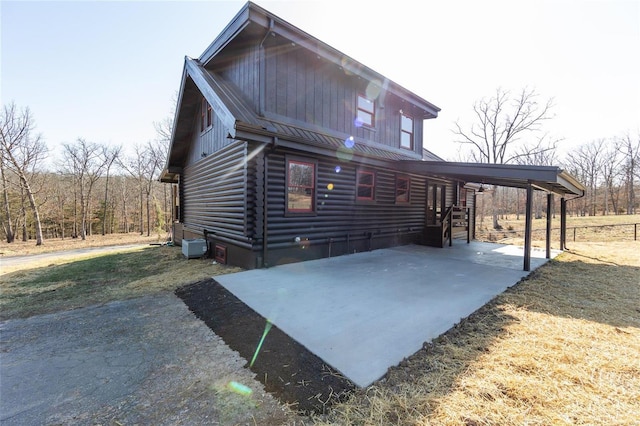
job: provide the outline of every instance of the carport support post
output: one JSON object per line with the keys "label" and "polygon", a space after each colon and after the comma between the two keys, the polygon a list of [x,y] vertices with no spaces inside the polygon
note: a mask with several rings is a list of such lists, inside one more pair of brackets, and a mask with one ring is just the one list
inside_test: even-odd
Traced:
{"label": "carport support post", "polygon": [[533,187],[529,181],[526,188],[526,203],[525,224],[524,247],[524,271],[530,271],[531,244],[532,230],[532,209]]}
{"label": "carport support post", "polygon": [[566,249],[566,200],[563,196],[561,199],[561,216],[560,221],[561,219],[560,234],[560,250],[563,251]]}
{"label": "carport support post", "polygon": [[547,217],[546,226],[546,259],[551,259],[551,237],[552,215],[553,202],[554,200],[553,193],[547,193],[547,208],[546,213]]}

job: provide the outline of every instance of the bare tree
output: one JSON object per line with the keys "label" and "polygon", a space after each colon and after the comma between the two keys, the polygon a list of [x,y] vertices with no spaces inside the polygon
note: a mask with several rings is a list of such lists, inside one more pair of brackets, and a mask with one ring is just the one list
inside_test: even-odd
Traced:
{"label": "bare tree", "polygon": [[5,234],[7,243],[11,243],[14,241],[15,237],[12,224],[12,219],[10,206],[9,191],[7,178],[5,172],[4,159],[4,155],[0,155],[0,176],[2,184],[3,192],[3,197],[4,215],[5,217],[2,221],[3,227]]}
{"label": "bare tree", "polygon": [[121,146],[112,147],[102,146],[102,154],[105,164],[106,179],[105,182],[105,191],[103,204],[102,221],[102,235],[104,236],[106,232],[106,224],[107,216],[108,200],[109,182],[110,170],[114,163],[119,158],[121,150]]}
{"label": "bare tree", "polygon": [[164,152],[164,147],[158,143],[148,142],[144,148],[143,155],[143,169],[145,178],[144,185],[144,189],[146,201],[147,225],[147,236],[149,236],[151,227],[150,218],[150,200],[154,182],[157,182],[158,178],[163,166]]}
{"label": "bare tree", "polygon": [[567,162],[576,170],[576,174],[581,180],[587,184],[587,193],[584,200],[588,205],[588,213],[592,216],[596,216],[597,200],[597,196],[599,181],[603,166],[603,153],[606,145],[604,139],[599,139],[587,144],[580,145],[577,149],[572,150],[567,156]]}
{"label": "bare tree", "polygon": [[618,193],[615,189],[616,182],[620,179],[624,159],[620,152],[619,140],[609,140],[603,148],[601,155],[601,169],[603,181],[603,215],[609,215],[609,203],[613,208],[614,214],[618,214]]}
{"label": "bare tree", "polygon": [[[551,110],[553,105],[553,99],[540,103],[538,99],[539,95],[532,89],[524,88],[516,95],[512,96],[511,92],[498,88],[495,95],[489,98],[484,98],[476,102],[473,107],[476,118],[476,122],[471,125],[468,130],[464,130],[459,122],[455,122],[454,134],[459,137],[457,142],[470,147],[472,160],[480,163],[503,164],[514,163],[526,156],[534,156],[550,151],[554,151],[557,141],[549,140],[548,135],[541,130],[544,122],[552,118]],[[498,209],[497,191],[492,191],[493,217],[493,229],[500,229],[498,218]]]}
{"label": "bare tree", "polygon": [[88,218],[91,202],[91,196],[95,184],[102,174],[106,166],[106,159],[101,155],[102,147],[95,143],[88,142],[81,138],[78,138],[75,144],[63,144],[64,163],[63,167],[69,174],[73,175],[80,196],[81,218],[81,235],[82,241],[86,239],[88,227]]}
{"label": "bare tree", "polygon": [[73,177],[65,174],[58,173],[52,185],[51,192],[55,203],[53,208],[51,209],[56,215],[55,221],[57,222],[60,229],[60,236],[63,240],[66,236],[65,231],[65,206],[68,200],[69,195],[69,187],[73,185]]}
{"label": "bare tree", "polygon": [[[169,113],[163,120],[153,123],[156,133],[156,143],[160,145],[159,147],[161,159],[160,162],[160,170],[165,165],[167,156],[170,146],[173,130],[174,117],[178,98],[178,92],[175,92],[171,100],[171,108]],[[163,195],[163,207],[164,223],[168,224],[172,216],[171,208],[169,198],[168,189],[169,185],[166,184],[162,185]]]}
{"label": "bare tree", "polygon": [[25,108],[20,111],[13,102],[4,106],[0,119],[0,137],[2,162],[18,177],[21,188],[24,192],[32,212],[35,226],[36,245],[42,245],[43,241],[42,229],[39,211],[32,185],[32,177],[41,161],[47,155],[47,148],[40,135],[32,135],[35,126],[29,109]]}
{"label": "bare tree", "polygon": [[624,178],[626,190],[627,214],[635,214],[636,209],[635,184],[635,180],[636,178],[640,179],[640,167],[638,167],[640,160],[640,132],[634,139],[629,132],[620,140],[619,149],[624,157]]}
{"label": "bare tree", "polygon": [[140,227],[140,233],[144,235],[144,221],[145,199],[146,201],[147,236],[150,236],[151,224],[151,213],[150,209],[151,197],[151,193],[154,183],[157,179],[162,167],[164,155],[163,149],[159,143],[148,142],[144,145],[135,144],[134,151],[134,156],[129,158],[128,161],[121,162],[121,166],[134,178],[137,180],[139,193],[140,217],[139,215]]}

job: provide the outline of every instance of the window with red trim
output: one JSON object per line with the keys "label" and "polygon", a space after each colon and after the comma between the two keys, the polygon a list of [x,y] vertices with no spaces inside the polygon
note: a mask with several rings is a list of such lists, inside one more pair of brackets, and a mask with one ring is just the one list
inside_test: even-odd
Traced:
{"label": "window with red trim", "polygon": [[375,198],[375,173],[370,171],[359,170],[357,173],[357,184],[356,182],[357,189],[356,198],[360,201],[373,201]]}
{"label": "window with red trim", "polygon": [[297,160],[287,160],[287,199],[286,203],[288,213],[311,213],[315,212],[315,175],[316,163]]}
{"label": "window with red trim", "polygon": [[398,176],[396,179],[396,202],[401,203],[408,203],[410,200],[410,178],[405,176]]}
{"label": "window with red trim", "polygon": [[361,95],[358,95],[357,100],[357,117],[356,119],[358,124],[370,127],[374,127],[375,123],[375,105],[373,101]]}
{"label": "window with red trim", "polygon": [[202,97],[201,104],[200,130],[202,132],[211,127],[212,125],[212,110],[211,106],[204,97]]}
{"label": "window with red trim", "polygon": [[413,150],[414,144],[414,127],[413,118],[401,113],[401,124],[400,147],[402,148],[409,149]]}

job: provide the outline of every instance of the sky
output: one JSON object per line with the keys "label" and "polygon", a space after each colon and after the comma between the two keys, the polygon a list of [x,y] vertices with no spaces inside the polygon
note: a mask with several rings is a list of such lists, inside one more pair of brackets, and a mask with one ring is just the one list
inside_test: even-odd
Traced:
{"label": "sky", "polygon": [[[554,98],[553,119],[544,125],[550,136],[561,139],[560,154],[597,139],[619,137],[625,134],[640,135],[640,0],[567,0],[355,1],[346,0],[272,1],[255,0],[257,4],[441,108],[438,118],[426,121],[424,146],[447,160],[457,160],[460,147],[452,130],[457,120],[466,129],[473,123],[473,103],[494,94],[498,88],[518,92],[526,87],[537,91],[541,101]],[[77,138],[129,148],[156,138],[154,124],[170,115],[180,83],[185,56],[198,57],[243,6],[246,1],[0,1],[0,99],[3,105],[13,101],[20,107],[29,107],[54,159],[63,143],[73,143]]]}

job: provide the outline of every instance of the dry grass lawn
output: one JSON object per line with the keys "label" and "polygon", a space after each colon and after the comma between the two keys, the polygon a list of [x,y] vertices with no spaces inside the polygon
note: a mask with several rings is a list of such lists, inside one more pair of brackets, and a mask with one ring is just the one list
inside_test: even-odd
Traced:
{"label": "dry grass lawn", "polygon": [[125,249],[107,254],[88,254],[80,256],[69,256],[61,252],[53,259],[34,262],[24,265],[4,266],[0,275],[0,320],[25,317],[125,299],[166,291],[174,291],[177,287],[217,275],[239,271],[241,269],[216,264],[210,259],[185,259],[179,247],[142,245],[135,248]]}
{"label": "dry grass lawn", "polygon": [[487,305],[389,372],[386,379],[358,392],[346,403],[335,407],[329,419],[318,420],[318,424],[363,425],[395,424],[400,425],[640,425],[640,242],[619,242],[615,243],[574,243],[568,252],[541,268],[517,285],[497,297]]}
{"label": "dry grass lawn", "polygon": [[[640,215],[610,215],[602,216],[567,217],[567,245],[571,246],[574,242],[586,242],[633,241],[635,234],[640,242]],[[475,238],[486,241],[496,241],[507,244],[523,245],[525,223],[523,214],[518,221],[514,216],[499,220],[502,230],[491,230],[491,217],[485,217],[484,227],[478,226]],[[545,247],[546,218],[532,220],[532,237],[534,246]],[[552,220],[552,226],[551,243],[553,248],[559,248],[560,230],[560,218],[557,214]]]}
{"label": "dry grass lawn", "polygon": [[95,235],[87,236],[85,240],[78,238],[67,238],[63,239],[59,238],[45,239],[41,246],[35,246],[35,240],[22,241],[17,239],[12,243],[8,244],[5,239],[0,241],[0,256],[12,256],[36,254],[86,248],[91,247],[98,247],[114,245],[137,244],[145,244],[158,243],[166,241],[165,236],[154,235],[148,236],[135,233],[117,233],[119,234]]}

